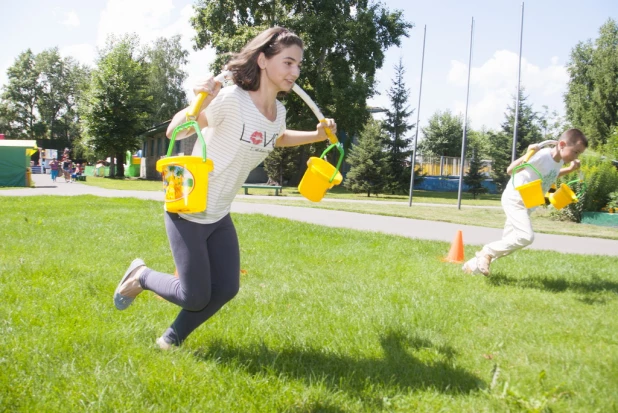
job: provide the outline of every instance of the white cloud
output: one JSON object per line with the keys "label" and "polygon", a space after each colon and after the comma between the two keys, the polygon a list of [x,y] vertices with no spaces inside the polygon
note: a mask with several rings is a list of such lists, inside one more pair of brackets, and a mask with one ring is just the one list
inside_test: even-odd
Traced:
{"label": "white cloud", "polygon": [[181,35],[181,44],[183,48],[189,51],[188,63],[184,68],[188,75],[184,85],[189,98],[193,95],[192,86],[197,80],[210,74],[208,67],[215,57],[214,50],[209,48],[198,51],[193,50],[193,39],[195,32],[190,23],[190,19],[193,15],[193,7],[189,4],[180,10],[175,20],[173,16],[175,8],[172,0],[109,0],[105,9],[101,14],[100,22],[98,30],[97,43],[99,47],[104,46],[106,38],[110,34],[120,35],[128,32],[135,33],[139,36],[143,45],[161,37],[170,37],[176,35]]}
{"label": "white cloud", "polygon": [[89,44],[75,44],[60,48],[59,52],[62,57],[72,57],[81,63],[93,67],[95,64],[95,60],[97,53],[96,49],[93,45]]}
{"label": "white cloud", "polygon": [[[517,88],[518,54],[507,50],[499,50],[489,59],[477,67],[473,66],[470,75],[470,99],[468,111],[468,117],[475,128],[485,125],[490,128],[497,128],[504,119],[504,113],[508,105],[512,105]],[[525,94],[529,96],[528,103],[532,104],[535,110],[540,111],[543,104],[560,112],[563,110],[562,97],[568,81],[568,76],[565,66],[558,64],[558,57],[552,57],[548,66],[541,67],[530,62],[523,56],[521,63],[521,85],[525,90]],[[467,64],[457,61],[451,61],[451,68],[447,76],[448,83],[460,87],[466,87],[467,79]],[[465,101],[455,101],[455,113],[465,113]]]}
{"label": "white cloud", "polygon": [[97,44],[100,47],[105,45],[106,38],[110,34],[121,35],[127,33],[137,33],[142,41],[146,43],[156,39],[158,37],[162,36],[161,29],[170,24],[171,14],[174,8],[172,0],[108,0],[107,4],[101,15],[98,29]]}
{"label": "white cloud", "polygon": [[72,27],[79,27],[80,25],[80,20],[76,12],[72,10],[64,14],[64,19],[61,23],[64,25]]}

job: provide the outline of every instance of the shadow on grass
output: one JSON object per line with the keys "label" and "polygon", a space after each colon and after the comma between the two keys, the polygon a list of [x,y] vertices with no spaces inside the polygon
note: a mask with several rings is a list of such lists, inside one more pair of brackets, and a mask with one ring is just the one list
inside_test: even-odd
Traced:
{"label": "shadow on grass", "polygon": [[495,286],[510,286],[522,288],[530,288],[558,293],[567,292],[574,292],[586,295],[580,301],[590,304],[602,304],[608,301],[607,298],[599,297],[599,293],[608,293],[618,294],[618,283],[603,279],[597,276],[593,276],[589,279],[584,281],[572,281],[561,278],[535,277],[513,278],[499,272],[497,272],[487,279],[489,283]]}
{"label": "shadow on grass", "polygon": [[362,398],[365,402],[382,403],[383,392],[379,390],[372,394],[369,390],[384,387],[394,387],[399,391],[404,392],[429,388],[448,394],[466,394],[485,386],[484,382],[477,376],[461,368],[454,366],[453,359],[456,353],[450,346],[436,346],[428,340],[390,331],[380,338],[385,357],[359,359],[345,355],[328,353],[318,348],[309,348],[305,347],[278,349],[270,349],[266,344],[256,344],[244,347],[218,341],[195,353],[197,357],[207,360],[216,360],[228,363],[239,363],[243,369],[251,374],[265,374],[277,377],[286,376],[295,380],[304,380],[309,386],[320,382],[336,391],[345,391],[353,397]]}

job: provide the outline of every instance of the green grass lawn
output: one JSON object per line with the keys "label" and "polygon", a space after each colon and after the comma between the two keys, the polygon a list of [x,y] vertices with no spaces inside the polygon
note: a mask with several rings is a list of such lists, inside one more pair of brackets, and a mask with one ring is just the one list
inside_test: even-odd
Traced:
{"label": "green grass lawn", "polygon": [[[316,208],[379,215],[392,216],[424,220],[447,222],[459,224],[498,228],[503,228],[505,221],[505,214],[501,208],[463,208],[459,210],[453,206],[447,206],[441,207],[424,205],[419,203],[409,207],[408,203],[395,205],[391,204],[340,202],[330,202],[326,200],[316,203],[305,200],[283,200],[274,197],[267,199],[236,198],[237,202],[242,202]],[[566,235],[614,239],[618,239],[618,232],[616,228],[571,222],[559,221],[552,215],[553,208],[537,208],[531,215],[535,232]]]}
{"label": "green grass lawn", "polygon": [[[80,182],[87,185],[96,186],[108,189],[156,191],[162,189],[161,181],[146,180],[135,178],[114,179],[88,176],[86,182]],[[381,194],[378,196],[373,195],[369,197],[364,194],[358,194],[350,193],[341,186],[337,186],[328,191],[325,198],[351,200],[394,201],[407,204],[409,199],[409,195],[389,195]],[[414,202],[425,203],[457,204],[458,193],[449,192],[439,192],[415,190],[413,198]],[[500,195],[490,194],[480,196],[475,201],[469,193],[462,193],[462,200],[467,205],[500,206]],[[297,187],[284,187],[280,193],[282,197],[302,197]],[[257,188],[249,188],[249,194],[265,196],[267,195],[274,196],[274,190]],[[244,194],[244,189],[240,189],[238,194]]]}
{"label": "green grass lawn", "polygon": [[618,319],[610,314],[618,313],[618,270],[615,257],[567,255],[544,251],[524,250],[494,263],[492,278],[463,276],[458,265],[440,262],[450,249],[448,243],[413,240],[394,236],[329,228],[256,215],[233,215],[241,244],[241,289],[237,297],[207,323],[196,330],[179,350],[165,353],[154,348],[154,341],[172,321],[179,309],[145,291],[127,311],[117,312],[112,302],[113,290],[132,258],[142,257],[150,267],[171,272],[174,267],[163,225],[162,208],[159,202],[84,196],[78,197],[0,197],[0,230],[4,239],[0,264],[0,411],[84,411],[349,412],[524,411],[605,412],[618,410]]}

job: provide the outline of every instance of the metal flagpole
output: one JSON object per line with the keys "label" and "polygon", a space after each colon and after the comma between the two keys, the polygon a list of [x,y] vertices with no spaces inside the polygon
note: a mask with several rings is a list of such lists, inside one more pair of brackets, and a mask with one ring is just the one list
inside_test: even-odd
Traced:
{"label": "metal flagpole", "polygon": [[470,43],[469,62],[468,67],[467,90],[465,110],[463,130],[462,145],[460,168],[460,172],[458,194],[458,209],[461,209],[461,201],[463,184],[463,180],[465,161],[465,156],[467,140],[467,117],[469,96],[470,84],[470,77],[472,57],[473,43],[474,17],[472,17],[471,28]]}
{"label": "metal flagpole", "polygon": [[413,193],[415,166],[415,161],[417,150],[417,145],[419,129],[419,122],[421,99],[422,87],[424,64],[425,47],[426,31],[426,26],[425,24],[424,29],[422,57],[421,70],[419,92],[419,96],[417,110],[417,115],[415,136],[413,146],[413,150],[411,156],[411,179],[409,193],[409,206],[413,205],[412,204]]}
{"label": "metal flagpole", "polygon": [[517,86],[517,90],[515,110],[514,129],[513,133],[512,154],[512,163],[517,157],[517,131],[519,110],[520,90],[521,63],[522,50],[523,36],[524,12],[524,4],[522,1],[521,10],[521,22],[520,37],[519,58],[518,69]]}

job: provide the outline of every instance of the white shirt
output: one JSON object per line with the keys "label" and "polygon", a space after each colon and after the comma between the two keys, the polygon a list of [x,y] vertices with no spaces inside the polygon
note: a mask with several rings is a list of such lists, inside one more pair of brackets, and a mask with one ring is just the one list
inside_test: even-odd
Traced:
{"label": "white shirt", "polygon": [[[534,154],[528,162],[536,168],[542,177],[542,190],[544,195],[549,190],[552,184],[556,182],[559,173],[565,162],[561,160],[556,163],[551,154],[551,148],[543,148]],[[503,195],[503,199],[507,199],[513,203],[517,203],[523,206],[523,201],[520,194],[515,188],[540,178],[533,169],[528,166],[518,170],[513,177],[512,176],[505,188]],[[513,179],[515,180],[513,186]]]}
{"label": "white shirt", "polygon": [[[209,174],[207,204],[207,210],[201,213],[179,214],[183,218],[193,222],[207,224],[217,222],[229,213],[232,201],[252,170],[262,162],[274,148],[275,141],[286,131],[286,109],[280,102],[276,100],[277,112],[275,121],[270,121],[257,109],[248,92],[235,85],[222,89],[205,110],[208,126],[202,132],[207,145],[207,158],[213,160],[214,170]],[[202,144],[198,138],[193,149],[193,156],[202,156]]]}

